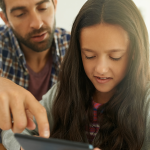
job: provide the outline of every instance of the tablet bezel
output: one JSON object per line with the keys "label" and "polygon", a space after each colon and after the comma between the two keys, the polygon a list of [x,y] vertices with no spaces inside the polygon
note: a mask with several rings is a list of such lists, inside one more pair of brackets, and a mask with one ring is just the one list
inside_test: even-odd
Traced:
{"label": "tablet bezel", "polygon": [[[74,150],[92,150],[93,148],[93,146],[87,143],[76,142],[72,141],[65,140],[52,138],[47,139],[45,138],[32,136],[20,134],[14,134],[15,137],[21,146],[26,150],[32,149],[33,150],[33,147],[37,148],[36,149],[43,150],[42,148],[40,149],[38,145],[38,147],[35,146],[40,144],[41,144],[40,148],[41,147],[44,147],[46,145],[50,146],[46,148],[47,149],[51,150],[51,148],[50,147],[54,147],[54,145],[56,150],[58,146],[58,149],[63,150],[69,149]],[[42,143],[44,145],[42,146]],[[30,146],[31,145],[33,146]]]}

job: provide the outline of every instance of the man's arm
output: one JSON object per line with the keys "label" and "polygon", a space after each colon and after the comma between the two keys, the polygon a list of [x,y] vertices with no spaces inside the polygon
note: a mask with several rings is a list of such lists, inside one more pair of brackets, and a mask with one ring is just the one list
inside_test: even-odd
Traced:
{"label": "man's arm", "polygon": [[[30,92],[19,86],[13,82],[5,78],[1,77],[0,78],[0,128],[3,130],[7,130],[12,129],[13,132],[17,133],[21,133],[26,127],[30,129],[34,129],[35,127],[35,125],[33,121],[32,120],[32,116],[34,116],[36,120],[38,125],[39,135],[46,138],[50,136],[49,125],[45,108],[38,102]],[[11,113],[13,117],[13,124],[12,122]]]}
{"label": "man's arm", "polygon": [[[53,123],[52,110],[53,105],[54,101],[57,88],[57,84],[55,84],[42,98],[42,100],[40,102],[41,105],[46,109],[48,121],[52,130],[53,127]],[[7,130],[9,131],[3,131],[2,134],[2,140],[3,144],[7,150],[20,150],[20,146],[19,144],[14,137],[14,132],[13,134],[12,130]],[[22,133],[23,134],[29,135],[40,136],[39,133],[38,127],[37,123],[38,125],[36,118],[33,119],[33,120],[35,124],[35,126],[36,126],[34,130],[30,130],[26,128]]]}

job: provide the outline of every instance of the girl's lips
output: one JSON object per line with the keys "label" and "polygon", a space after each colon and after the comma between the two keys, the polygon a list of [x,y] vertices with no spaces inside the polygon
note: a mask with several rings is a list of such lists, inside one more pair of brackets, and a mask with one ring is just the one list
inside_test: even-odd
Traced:
{"label": "girl's lips", "polygon": [[98,78],[100,77],[95,77],[96,81],[101,84],[108,83],[111,79],[112,81],[112,78],[102,79]]}
{"label": "girl's lips", "polygon": [[32,37],[32,40],[35,42],[40,42],[46,39],[47,35],[47,31],[46,33],[44,33],[41,35]]}

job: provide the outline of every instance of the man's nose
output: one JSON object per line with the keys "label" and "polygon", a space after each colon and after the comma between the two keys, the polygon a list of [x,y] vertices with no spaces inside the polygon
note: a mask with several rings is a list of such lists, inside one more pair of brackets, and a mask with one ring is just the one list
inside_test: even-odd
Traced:
{"label": "man's nose", "polygon": [[33,12],[31,17],[30,20],[31,18],[30,27],[35,29],[39,29],[43,26],[43,22],[41,17],[38,13],[34,12]]}

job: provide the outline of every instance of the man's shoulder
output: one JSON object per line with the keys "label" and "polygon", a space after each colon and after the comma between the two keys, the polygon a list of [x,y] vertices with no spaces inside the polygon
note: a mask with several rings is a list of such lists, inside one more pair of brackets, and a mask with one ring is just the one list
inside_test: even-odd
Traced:
{"label": "man's shoulder", "polygon": [[56,28],[55,31],[54,35],[55,47],[55,51],[58,57],[60,57],[60,58],[62,62],[64,55],[65,57],[65,54],[68,49],[70,42],[70,40],[71,36],[69,32],[62,28]]}
{"label": "man's shoulder", "polygon": [[5,25],[0,25],[0,33],[3,33],[8,27]]}
{"label": "man's shoulder", "polygon": [[0,25],[0,37],[4,37],[2,38],[7,37],[9,37],[10,33],[12,32],[9,27],[8,27],[5,25]]}
{"label": "man's shoulder", "polygon": [[5,25],[0,25],[0,46],[1,48],[5,48],[12,47],[14,44],[15,40],[14,35],[10,27],[8,27]]}
{"label": "man's shoulder", "polygon": [[0,54],[2,54],[1,57],[8,58],[12,59],[12,55],[16,58],[18,55],[19,57],[20,51],[18,51],[19,49],[19,45],[17,40],[13,32],[10,27],[8,27],[5,25],[0,25]]}
{"label": "man's shoulder", "polygon": [[62,28],[56,28],[55,31],[56,36],[60,38],[67,37],[68,40],[70,40],[71,34],[70,32]]}

